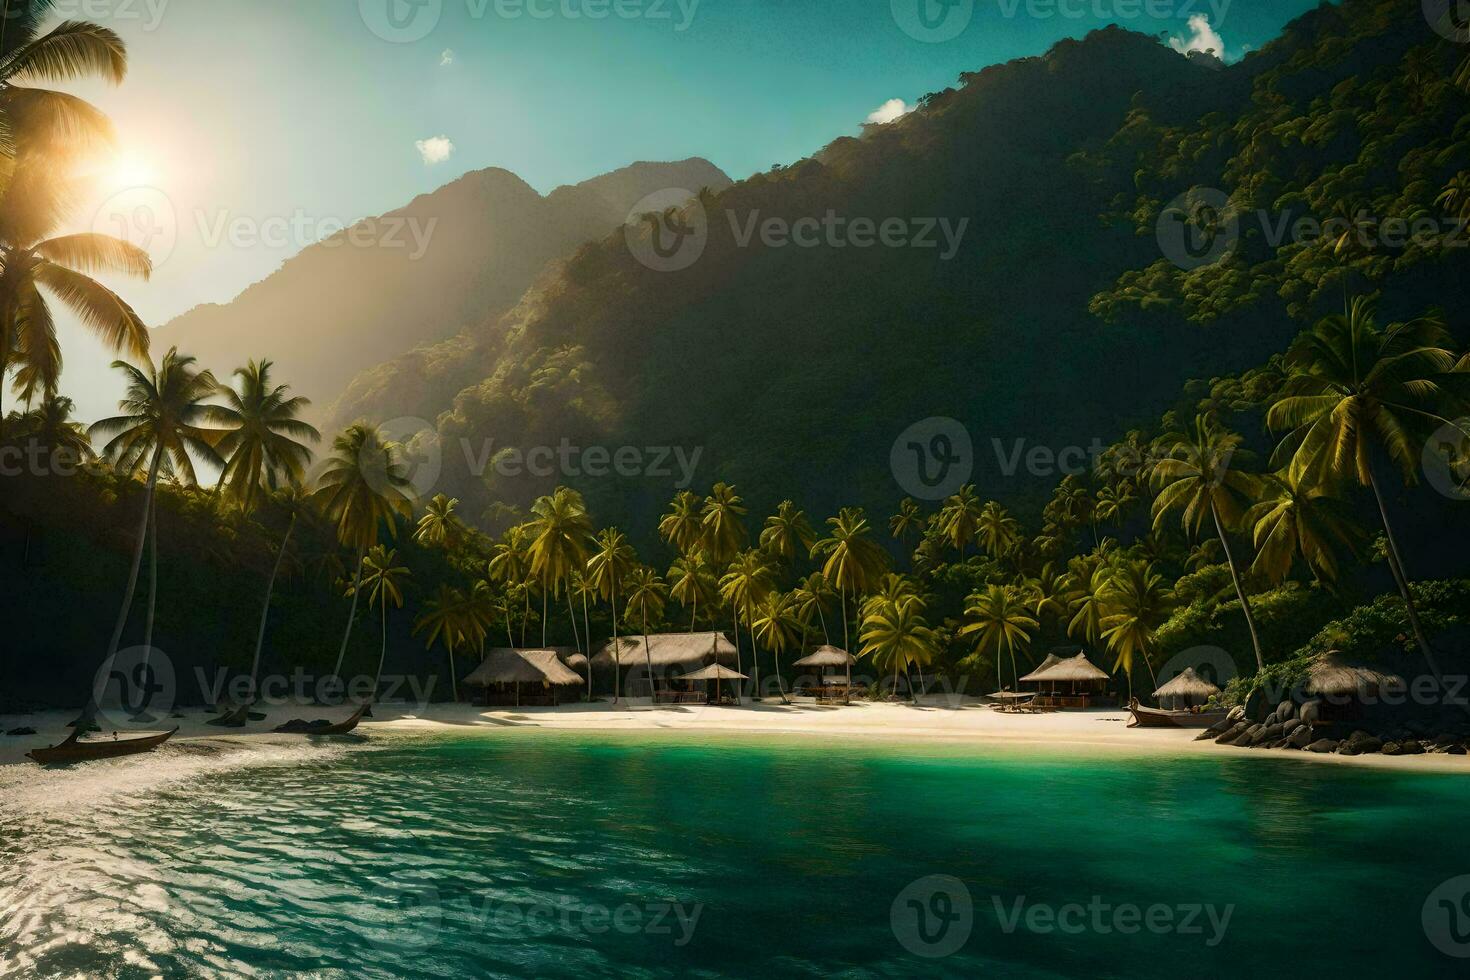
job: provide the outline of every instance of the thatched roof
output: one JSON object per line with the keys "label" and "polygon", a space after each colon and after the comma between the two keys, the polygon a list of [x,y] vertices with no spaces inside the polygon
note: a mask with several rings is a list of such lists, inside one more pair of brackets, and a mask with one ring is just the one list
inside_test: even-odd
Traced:
{"label": "thatched roof", "polygon": [[1405,682],[1403,678],[1395,674],[1384,673],[1365,666],[1348,663],[1338,651],[1332,651],[1325,654],[1309,669],[1304,689],[1307,694],[1333,696],[1349,696],[1361,693],[1375,693],[1387,688],[1404,688]]}
{"label": "thatched roof", "polygon": [[1031,681],[1040,673],[1049,669],[1062,661],[1061,657],[1054,653],[1049,653],[1039,666],[1032,673],[1020,678],[1021,681]]}
{"label": "thatched roof", "polygon": [[718,664],[712,664],[694,672],[684,675],[682,679],[688,681],[711,681],[715,680],[732,681],[747,680],[747,676]]}
{"label": "thatched roof", "polygon": [[1055,663],[1044,667],[1021,678],[1022,681],[1063,682],[1108,681],[1109,675],[1090,662],[1084,653],[1079,653],[1072,658],[1060,659]]}
{"label": "thatched roof", "polygon": [[526,649],[496,648],[490,650],[480,665],[463,680],[465,684],[484,686],[494,683],[548,683],[560,685],[580,685],[585,681],[563,663],[554,651],[545,649]]}
{"label": "thatched roof", "polygon": [[[722,633],[715,632],[657,634],[648,636],[648,657],[655,669],[677,667],[688,670],[697,669],[712,659],[733,662],[736,654],[735,647]],[[643,634],[620,637],[617,641],[617,663],[623,667],[646,667]],[[593,664],[600,669],[611,669],[613,662],[614,641],[609,641],[593,656]]]}
{"label": "thatched roof", "polygon": [[843,668],[856,663],[856,659],[848,652],[831,645],[824,645],[817,648],[813,653],[794,662],[793,666],[799,668]]}
{"label": "thatched roof", "polygon": [[565,665],[571,669],[577,671],[581,671],[585,670],[588,664],[588,660],[586,656],[580,653],[573,653],[563,658]]}
{"label": "thatched roof", "polygon": [[1178,697],[1206,699],[1220,692],[1220,688],[1197,674],[1193,667],[1189,667],[1153,692],[1156,697]]}

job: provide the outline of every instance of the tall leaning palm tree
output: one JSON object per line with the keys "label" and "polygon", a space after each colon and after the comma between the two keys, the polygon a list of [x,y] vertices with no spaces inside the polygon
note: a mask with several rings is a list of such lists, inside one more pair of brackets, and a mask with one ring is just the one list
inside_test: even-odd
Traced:
{"label": "tall leaning palm tree", "polygon": [[597,533],[592,553],[586,562],[585,573],[596,592],[610,603],[613,631],[614,704],[620,694],[620,663],[621,651],[618,627],[618,598],[621,587],[638,563],[634,550],[621,530],[610,527]]}
{"label": "tall leaning palm tree", "polygon": [[1206,521],[1210,521],[1223,550],[1251,637],[1258,671],[1264,669],[1264,658],[1251,604],[1243,585],[1240,570],[1229,543],[1229,532],[1238,525],[1244,514],[1244,500],[1258,492],[1259,480],[1234,465],[1242,442],[1241,437],[1223,430],[1204,416],[1197,416],[1194,437],[1175,437],[1168,456],[1155,464],[1154,479],[1160,489],[1153,505],[1154,529],[1160,530],[1172,514],[1179,513],[1183,529],[1197,540]]}
{"label": "tall leaning palm tree", "polygon": [[414,636],[427,630],[425,649],[430,651],[436,642],[442,642],[449,657],[453,701],[458,702],[457,687],[457,672],[454,660],[454,650],[465,638],[463,608],[467,600],[461,591],[441,582],[434,596],[424,603],[423,611],[416,617],[413,629]]}
{"label": "tall leaning palm tree", "polygon": [[312,514],[312,502],[301,484],[293,483],[281,489],[276,495],[281,505],[289,514],[289,519],[269,575],[253,654],[247,706],[255,701],[264,641],[267,628],[274,587],[298,521],[302,516]]}
{"label": "tall leaning palm tree", "polygon": [[[827,519],[829,534],[812,547],[812,558],[824,558],[821,571],[822,577],[839,592],[843,621],[844,651],[850,651],[850,639],[846,612],[848,595],[856,598],[870,589],[878,580],[887,567],[887,556],[872,538],[871,526],[861,508],[843,508],[838,515]],[[850,703],[851,667],[850,662],[847,668],[847,693],[844,703]]]}
{"label": "tall leaning palm tree", "polygon": [[656,622],[663,614],[667,592],[666,585],[653,569],[647,566],[637,566],[628,577],[625,614],[630,617],[636,617],[641,625],[651,701],[658,704],[657,690],[651,658],[651,649],[648,630],[651,621]]}
{"label": "tall leaning palm tree", "polygon": [[252,512],[259,494],[303,481],[312,453],[305,441],[318,442],[321,433],[298,417],[310,404],[307,398],[289,395],[289,386],[271,384],[272,361],[262,359],[235,370],[238,388],[224,384],[218,391],[224,403],[211,408],[214,422],[228,432],[218,440],[217,451],[226,461],[216,486],[224,499],[237,505],[247,514]]}
{"label": "tall leaning palm tree", "polygon": [[[386,612],[390,603],[396,608],[401,608],[403,604],[402,584],[410,574],[408,567],[397,565],[397,551],[380,545],[374,547],[363,560],[365,572],[360,586],[368,590],[369,609],[376,605],[380,611],[380,652],[371,693],[368,697],[369,706],[375,700],[386,656]],[[451,680],[453,686],[456,681],[451,654]],[[455,699],[457,702],[457,688],[455,688]]]}
{"label": "tall leaning palm tree", "polygon": [[[108,439],[103,451],[121,473],[145,473],[145,489],[141,519],[124,596],[107,651],[107,660],[115,658],[135,595],[145,541],[149,535],[157,483],[161,475],[173,475],[192,484],[195,480],[193,456],[216,466],[221,462],[212,445],[220,433],[204,427],[211,415],[204,401],[214,394],[217,384],[210,372],[197,370],[194,358],[180,355],[171,347],[157,367],[146,371],[120,360],[112,364],[128,378],[125,396],[118,404],[122,414],[98,421],[89,429],[90,436]],[[89,723],[97,706],[91,698],[80,722]]]}
{"label": "tall leaning palm tree", "polygon": [[1109,611],[1103,622],[1105,629],[1103,635],[1115,657],[1115,671],[1122,670],[1126,673],[1131,701],[1133,675],[1136,660],[1141,659],[1148,670],[1154,689],[1158,686],[1150,659],[1159,652],[1155,631],[1167,618],[1173,599],[1161,576],[1144,562],[1132,562],[1120,569],[1110,582],[1106,595]]}
{"label": "tall leaning palm tree", "polygon": [[1267,427],[1285,433],[1273,461],[1289,466],[1291,475],[1311,485],[1325,485],[1334,478],[1351,479],[1372,491],[1384,529],[1390,568],[1402,596],[1415,640],[1436,679],[1443,677],[1420,621],[1382,490],[1382,470],[1395,470],[1406,486],[1416,483],[1422,439],[1416,437],[1444,424],[1465,405],[1464,386],[1470,377],[1450,349],[1451,341],[1442,319],[1436,315],[1393,324],[1380,331],[1374,321],[1374,302],[1360,297],[1351,303],[1346,314],[1326,317],[1296,339],[1285,358],[1288,371],[1281,398],[1267,410]]}
{"label": "tall leaning palm tree", "polygon": [[354,423],[334,440],[332,455],[318,481],[317,504],[334,526],[339,544],[355,552],[354,579],[351,590],[352,602],[332,677],[340,685],[341,670],[353,627],[367,550],[378,542],[380,527],[386,524],[390,537],[396,538],[398,517],[412,518],[411,486],[400,459],[400,448],[396,443],[384,439],[376,428],[364,423]]}

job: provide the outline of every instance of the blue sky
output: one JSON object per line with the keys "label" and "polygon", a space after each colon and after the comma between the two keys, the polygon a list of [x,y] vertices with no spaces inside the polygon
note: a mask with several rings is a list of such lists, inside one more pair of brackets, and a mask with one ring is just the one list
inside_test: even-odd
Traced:
{"label": "blue sky", "polygon": [[[869,114],[894,98],[911,105],[919,95],[953,84],[960,72],[1031,54],[1110,22],[1181,42],[1200,35],[1202,14],[1232,59],[1270,39],[1316,0],[953,0],[947,18],[936,0],[248,0],[57,0],[62,13],[102,21],[129,43],[132,68],[122,87],[73,86],[113,115],[122,139],[119,159],[98,164],[99,198],[77,222],[95,227],[99,203],[137,184],[165,200],[174,222],[152,283],[115,282],[147,321],[158,324],[200,302],[225,302],[335,225],[393,208],[468,171],[494,165],[515,171],[541,192],[637,161],[704,155],[736,178],[800,158],[840,135],[856,133]],[[64,324],[68,390],[76,392],[84,417],[109,410],[113,396],[104,377],[111,355]],[[905,32],[924,2],[948,40],[923,41]],[[261,228],[270,241],[218,235],[224,221]],[[284,235],[264,232],[271,221],[292,226]],[[384,40],[400,28],[408,40]]]}

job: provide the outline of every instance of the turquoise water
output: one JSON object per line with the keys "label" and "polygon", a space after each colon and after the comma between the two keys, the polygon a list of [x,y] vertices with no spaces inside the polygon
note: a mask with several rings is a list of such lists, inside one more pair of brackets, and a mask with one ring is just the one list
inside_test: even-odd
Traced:
{"label": "turquoise water", "polygon": [[757,738],[575,734],[518,730],[416,738],[375,734],[344,748],[304,744],[242,759],[206,759],[179,745],[151,757],[65,771],[11,770],[0,784],[0,976],[530,977],[535,976],[827,976],[1175,977],[1179,975],[1463,976],[1469,960],[1451,958],[1434,947],[1425,902],[1444,880],[1470,873],[1470,780],[1258,759],[1123,757],[980,747],[921,749]]}

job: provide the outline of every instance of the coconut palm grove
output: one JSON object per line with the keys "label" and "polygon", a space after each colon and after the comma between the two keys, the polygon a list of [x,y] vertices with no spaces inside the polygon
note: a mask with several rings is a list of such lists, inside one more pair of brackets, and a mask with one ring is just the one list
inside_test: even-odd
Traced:
{"label": "coconut palm grove", "polygon": [[[88,8],[31,0],[0,15],[0,599],[0,975],[21,977],[882,976],[1173,976],[1179,967],[1277,976],[1291,962],[1343,976],[1459,976],[1470,949],[1470,390],[1470,22],[1457,2],[1382,0],[1061,11],[979,3],[744,4],[742,28],[718,1],[607,13],[588,3],[489,13],[393,0],[309,12],[272,0],[255,11]],[[120,191],[118,159],[165,159],[158,116],[188,87],[200,29],[223,43],[216,112],[164,169]],[[312,230],[273,253],[237,239],[274,218],[249,208],[338,206],[374,183],[384,214]],[[428,136],[345,173],[301,143],[322,112],[321,139],[351,147],[407,115]],[[827,132],[808,125],[864,76],[900,96]],[[609,130],[537,102],[558,60]],[[217,141],[232,117],[280,132],[246,167]],[[221,245],[183,202],[212,193],[238,216]],[[808,154],[751,171],[742,153],[788,153],[777,119]],[[454,110],[525,148],[514,153],[450,125]],[[322,52],[315,67],[266,42],[266,26]],[[668,163],[632,162],[613,131],[634,131]],[[599,57],[625,66],[603,89],[579,67]],[[320,92],[277,93],[301,71],[321,74]],[[427,80],[389,105],[404,70]]]}

